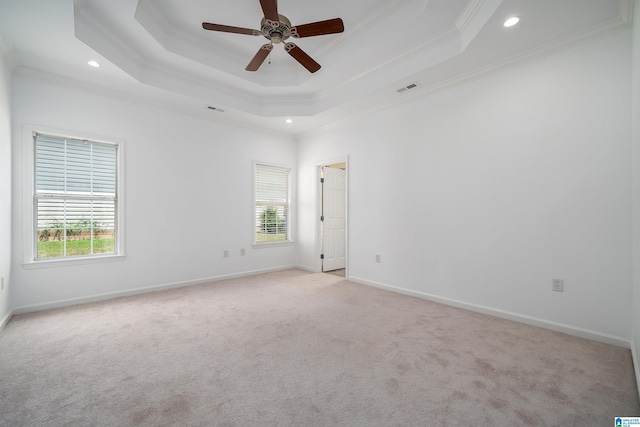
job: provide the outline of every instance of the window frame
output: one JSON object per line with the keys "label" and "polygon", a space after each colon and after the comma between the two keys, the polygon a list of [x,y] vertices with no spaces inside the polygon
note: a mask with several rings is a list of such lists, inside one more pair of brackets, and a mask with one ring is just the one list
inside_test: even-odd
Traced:
{"label": "window frame", "polygon": [[[252,247],[257,248],[264,248],[269,247],[290,245],[294,243],[292,232],[292,208],[291,204],[292,194],[292,178],[293,168],[289,166],[280,164],[276,164],[268,162],[258,161],[253,161],[253,175],[252,184],[253,188],[252,219],[252,228],[253,232],[252,243]],[[287,219],[286,230],[287,240],[280,240],[260,242],[257,241],[256,225],[257,191],[257,171],[259,166],[262,166],[286,170],[287,174]]]}
{"label": "window frame", "polygon": [[[84,132],[53,128],[39,125],[25,124],[23,128],[22,143],[23,169],[23,265],[26,269],[119,261],[125,258],[124,243],[125,230],[124,213],[125,198],[124,193],[124,161],[125,141],[121,138],[101,136]],[[116,193],[115,226],[115,253],[37,259],[37,228],[36,201],[35,163],[36,133],[55,137],[89,141],[116,146]]]}

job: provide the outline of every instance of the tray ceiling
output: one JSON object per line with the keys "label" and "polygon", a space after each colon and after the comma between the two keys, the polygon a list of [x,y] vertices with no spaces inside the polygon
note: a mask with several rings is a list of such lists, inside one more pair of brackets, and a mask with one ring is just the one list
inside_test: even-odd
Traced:
{"label": "tray ceiling", "polygon": [[[279,0],[277,9],[295,25],[339,17],[344,21],[344,33],[296,39],[295,43],[323,66],[318,72],[311,74],[276,45],[267,61],[255,72],[245,71],[245,67],[266,39],[262,36],[251,36],[202,30],[201,23],[206,22],[258,29],[263,15],[258,0],[47,0],[0,0],[0,37],[17,75],[53,78],[85,86],[139,97],[203,116],[222,115],[205,107],[212,106],[225,111],[223,119],[294,134],[319,128],[372,109],[400,101],[410,93],[423,93],[479,73],[538,55],[543,55],[629,26],[631,3],[627,0],[356,0]],[[503,28],[504,19],[514,15],[521,16],[521,22],[513,28]],[[88,59],[96,59],[102,66],[96,70],[85,65]],[[415,89],[397,92],[415,83]],[[284,118],[294,119],[292,124],[285,124]]]}

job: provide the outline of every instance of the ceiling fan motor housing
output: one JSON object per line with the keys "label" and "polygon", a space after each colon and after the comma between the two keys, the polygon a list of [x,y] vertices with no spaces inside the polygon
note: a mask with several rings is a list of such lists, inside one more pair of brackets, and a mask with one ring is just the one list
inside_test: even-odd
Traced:
{"label": "ceiling fan motor housing", "polygon": [[290,20],[284,16],[279,14],[279,22],[276,22],[263,18],[261,22],[261,31],[262,35],[273,43],[280,43],[290,38],[288,37],[295,36],[295,27],[292,32],[292,28]]}

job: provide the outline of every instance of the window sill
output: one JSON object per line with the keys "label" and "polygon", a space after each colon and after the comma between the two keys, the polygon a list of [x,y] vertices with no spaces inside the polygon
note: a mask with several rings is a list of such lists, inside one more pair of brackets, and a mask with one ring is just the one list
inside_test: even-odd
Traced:
{"label": "window sill", "polygon": [[282,246],[289,246],[294,244],[295,242],[291,240],[286,240],[288,241],[265,242],[259,243],[253,243],[252,246],[254,249],[263,248]]}
{"label": "window sill", "polygon": [[77,265],[82,265],[100,263],[122,261],[126,256],[121,254],[120,255],[98,256],[89,256],[80,258],[58,259],[32,261],[24,262],[22,266],[26,269],[37,269],[42,268],[63,267]]}

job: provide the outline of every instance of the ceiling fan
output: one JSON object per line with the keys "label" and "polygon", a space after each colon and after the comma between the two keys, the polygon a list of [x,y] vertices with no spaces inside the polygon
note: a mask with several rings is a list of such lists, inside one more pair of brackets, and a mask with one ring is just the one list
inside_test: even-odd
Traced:
{"label": "ceiling fan", "polygon": [[257,71],[273,48],[273,44],[285,43],[283,49],[311,73],[318,71],[322,67],[318,63],[295,44],[285,41],[291,37],[300,38],[344,32],[344,27],[342,19],[338,18],[310,23],[296,26],[292,26],[288,18],[278,13],[277,6],[277,0],[260,0],[261,7],[264,14],[259,30],[203,22],[202,27],[206,30],[258,36],[262,35],[270,41],[262,46],[246,67],[246,71]]}

